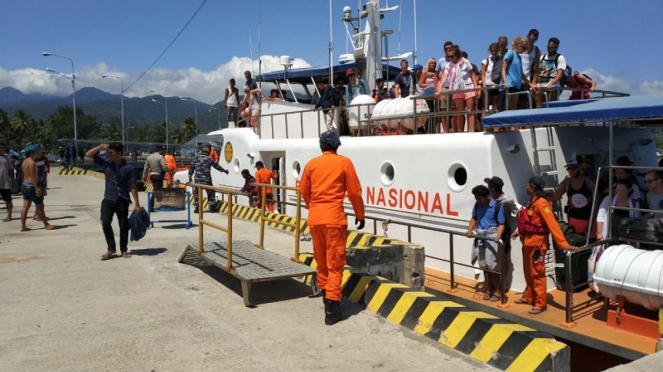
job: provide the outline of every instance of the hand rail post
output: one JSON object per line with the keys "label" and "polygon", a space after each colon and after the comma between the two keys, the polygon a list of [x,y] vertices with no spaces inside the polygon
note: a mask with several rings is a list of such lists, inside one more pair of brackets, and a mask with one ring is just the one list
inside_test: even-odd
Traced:
{"label": "hand rail post", "polygon": [[505,288],[506,290],[505,276],[507,269],[506,244],[500,238],[500,242],[498,244],[498,252],[500,259],[500,271],[499,275],[500,281],[501,300],[501,304],[503,307],[506,303],[506,293]]}
{"label": "hand rail post", "polygon": [[266,193],[266,188],[265,186],[261,186],[262,192],[261,217],[260,238],[258,248],[263,249],[264,249],[264,235],[265,221]]}
{"label": "hand rail post", "polygon": [[202,197],[202,187],[197,187],[198,199],[198,203],[199,203],[198,207],[199,213],[198,211],[199,223],[199,248],[198,252],[200,256],[201,255],[205,253],[203,245],[204,245],[204,240],[203,231],[204,227],[203,220],[203,210],[202,205],[201,205],[203,200]]}
{"label": "hand rail post", "polygon": [[449,233],[450,257],[450,279],[451,287],[449,291],[451,292],[455,292],[455,281],[454,260],[454,251],[453,234]]}
{"label": "hand rail post", "polygon": [[566,323],[569,324],[573,322],[572,310],[572,300],[573,292],[571,276],[571,264],[572,252],[565,255],[565,283],[566,289],[565,287],[566,295]]}
{"label": "hand rail post", "polygon": [[[232,262],[232,223],[233,209],[232,194],[228,191],[228,209],[227,216],[228,220],[227,245],[227,268],[229,272],[233,269]],[[225,195],[225,192],[222,194]]]}
{"label": "hand rail post", "polygon": [[297,201],[295,225],[296,225],[295,232],[295,256],[294,258],[296,262],[299,262],[300,235],[301,223],[301,192],[298,187],[296,193],[297,197]]}

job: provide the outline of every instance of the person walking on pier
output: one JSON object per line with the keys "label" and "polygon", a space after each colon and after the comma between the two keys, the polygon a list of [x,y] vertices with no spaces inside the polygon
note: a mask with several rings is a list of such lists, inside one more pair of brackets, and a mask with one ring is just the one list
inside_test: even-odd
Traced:
{"label": "person walking on pier", "polygon": [[338,134],[332,130],[322,134],[320,138],[320,147],[323,154],[309,161],[305,166],[300,183],[300,190],[309,212],[307,221],[313,238],[314,256],[317,263],[316,273],[319,286],[325,307],[325,325],[332,325],[343,319],[340,309],[342,273],[346,260],[347,219],[343,204],[346,194],[352,204],[356,216],[355,223],[360,231],[364,226],[365,212],[361,186],[352,161],[346,157],[338,155],[336,151],[341,144]]}
{"label": "person walking on pier", "polygon": [[[188,172],[189,176],[189,182],[192,182],[192,178],[195,172],[195,177],[193,178],[197,184],[207,185],[212,186],[211,168],[213,167],[219,171],[227,174],[230,172],[223,168],[209,156],[207,149],[203,149],[200,154],[196,156],[192,162]],[[210,189],[206,189],[208,197],[208,203],[212,212],[214,210],[213,206],[215,205],[215,191]],[[193,187],[194,207],[194,213],[199,213],[199,206],[198,187]]]}
{"label": "person walking on pier", "polygon": [[162,146],[155,150],[154,153],[148,156],[145,161],[142,176],[142,181],[146,183],[148,172],[149,174],[149,178],[153,186],[153,192],[150,198],[150,207],[152,213],[154,210],[155,193],[162,193],[164,177],[165,173],[169,173],[172,175],[175,171],[171,171],[166,162],[164,156],[166,150],[165,146]]}
{"label": "person walking on pier", "polygon": [[21,213],[21,232],[31,231],[26,225],[27,215],[33,201],[36,207],[36,214],[42,222],[46,230],[52,230],[56,228],[49,224],[44,212],[43,197],[42,192],[38,185],[38,172],[35,160],[39,148],[35,145],[29,145],[24,150],[26,158],[21,165],[24,177],[21,187],[22,196],[24,201]]}
{"label": "person walking on pier", "polygon": [[518,229],[512,234],[511,238],[520,237],[522,244],[523,269],[526,285],[522,298],[515,301],[516,304],[525,304],[534,306],[528,313],[534,315],[547,311],[547,286],[545,268],[545,261],[546,253],[549,247],[549,238],[550,234],[558,247],[563,250],[578,250],[578,248],[569,244],[565,238],[552,211],[552,205],[545,197],[545,181],[539,177],[532,177],[526,185],[526,192],[531,198],[518,213]]}
{"label": "person walking on pier", "polygon": [[[107,252],[101,256],[101,260],[107,260],[113,257],[116,252],[116,244],[112,225],[113,215],[116,215],[120,229],[120,250],[122,257],[129,258],[128,245],[129,226],[128,217],[129,206],[131,202],[130,193],[134,201],[134,211],[140,213],[141,209],[136,186],[137,182],[134,168],[123,159],[123,146],[121,142],[113,142],[109,144],[102,144],[91,149],[85,154],[87,158],[92,158],[94,163],[102,167],[105,178],[105,184],[104,197],[102,201],[100,217],[103,231],[107,244]],[[98,155],[100,150],[107,150],[107,159]]]}
{"label": "person walking on pier", "polygon": [[13,177],[13,170],[10,165],[11,163],[10,158],[7,154],[7,149],[5,144],[0,143],[0,194],[3,200],[6,204],[7,214],[3,221],[8,222],[12,220],[12,214],[13,206],[11,193]]}

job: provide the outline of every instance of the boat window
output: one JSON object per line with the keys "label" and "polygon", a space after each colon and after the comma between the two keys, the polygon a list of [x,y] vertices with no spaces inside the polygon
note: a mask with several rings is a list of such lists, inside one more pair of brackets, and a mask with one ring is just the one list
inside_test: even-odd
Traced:
{"label": "boat window", "polygon": [[387,161],[382,164],[380,171],[381,175],[380,176],[381,183],[385,186],[391,186],[393,183],[395,175],[395,171],[394,167],[392,163],[388,161]]}
{"label": "boat window", "polygon": [[468,178],[467,170],[465,164],[457,162],[451,165],[448,172],[447,177],[447,183],[451,190],[457,192],[464,190],[467,184]]}
{"label": "boat window", "polygon": [[292,174],[295,179],[299,179],[301,174],[301,165],[299,161],[297,160],[296,159],[293,163],[292,170]]}
{"label": "boat window", "polygon": [[238,157],[236,157],[233,162],[233,169],[235,173],[239,173],[240,171],[240,161]]}

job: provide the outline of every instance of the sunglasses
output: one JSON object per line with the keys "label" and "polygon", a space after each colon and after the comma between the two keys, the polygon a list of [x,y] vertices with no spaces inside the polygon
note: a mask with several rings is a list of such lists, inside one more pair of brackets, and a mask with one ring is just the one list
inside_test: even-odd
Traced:
{"label": "sunglasses", "polygon": [[548,49],[554,51],[558,50],[558,47],[548,47]]}
{"label": "sunglasses", "polygon": [[490,50],[491,53],[496,53],[499,51],[495,50]]}
{"label": "sunglasses", "polygon": [[446,51],[448,51],[454,49],[451,47],[447,47],[443,49]]}
{"label": "sunglasses", "polygon": [[646,184],[650,184],[655,181],[661,179],[659,178],[655,178],[651,180],[644,180],[645,185]]}

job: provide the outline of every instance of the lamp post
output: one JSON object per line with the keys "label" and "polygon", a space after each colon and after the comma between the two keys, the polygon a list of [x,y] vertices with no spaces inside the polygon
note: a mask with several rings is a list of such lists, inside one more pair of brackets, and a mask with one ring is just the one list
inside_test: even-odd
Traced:
{"label": "lamp post", "polygon": [[168,151],[169,145],[169,131],[168,118],[168,114],[167,97],[164,97],[165,101],[165,103],[163,103],[155,99],[152,99],[152,101],[160,104],[165,106],[165,111],[166,129],[166,151]]}
{"label": "lamp post", "polygon": [[[129,157],[131,160],[131,156],[128,145],[126,148],[124,145],[124,136],[126,131],[126,136],[128,141],[128,130],[130,129],[134,129],[136,127],[130,126],[128,127],[125,128],[127,129],[123,129],[123,147],[127,154],[129,154]],[[130,141],[127,142],[131,143],[130,142]]]}
{"label": "lamp post", "polygon": [[[67,59],[71,62],[72,72],[72,76],[70,79],[72,83],[73,92],[72,97],[73,101],[73,105],[74,133],[74,141],[75,153],[72,158],[72,165],[74,160],[78,154],[77,133],[77,116],[76,111],[75,90],[76,92],[75,83],[75,76],[74,63],[72,59],[68,57],[48,52],[43,52],[42,55],[46,57],[53,56]],[[47,68],[47,71],[56,73],[58,73],[48,68]]]}
{"label": "lamp post", "polygon": [[211,112],[212,108],[213,109],[218,111],[219,119],[219,130],[221,130],[221,110],[219,108],[212,106],[210,106],[210,110],[207,111],[210,112]]}
{"label": "lamp post", "polygon": [[[193,99],[189,98],[182,98],[183,101],[189,101],[194,103],[195,117],[195,128],[196,132],[194,138],[198,139],[197,138],[198,134],[198,130],[197,111],[197,101]],[[197,148],[197,140],[196,143],[196,153],[198,149]]]}
{"label": "lamp post", "polygon": [[125,132],[124,115],[123,102],[124,86],[123,79],[117,76],[111,75],[109,75],[105,74],[107,75],[102,75],[102,78],[107,78],[109,77],[119,79],[121,82],[121,111],[122,139],[123,149],[125,146]]}

